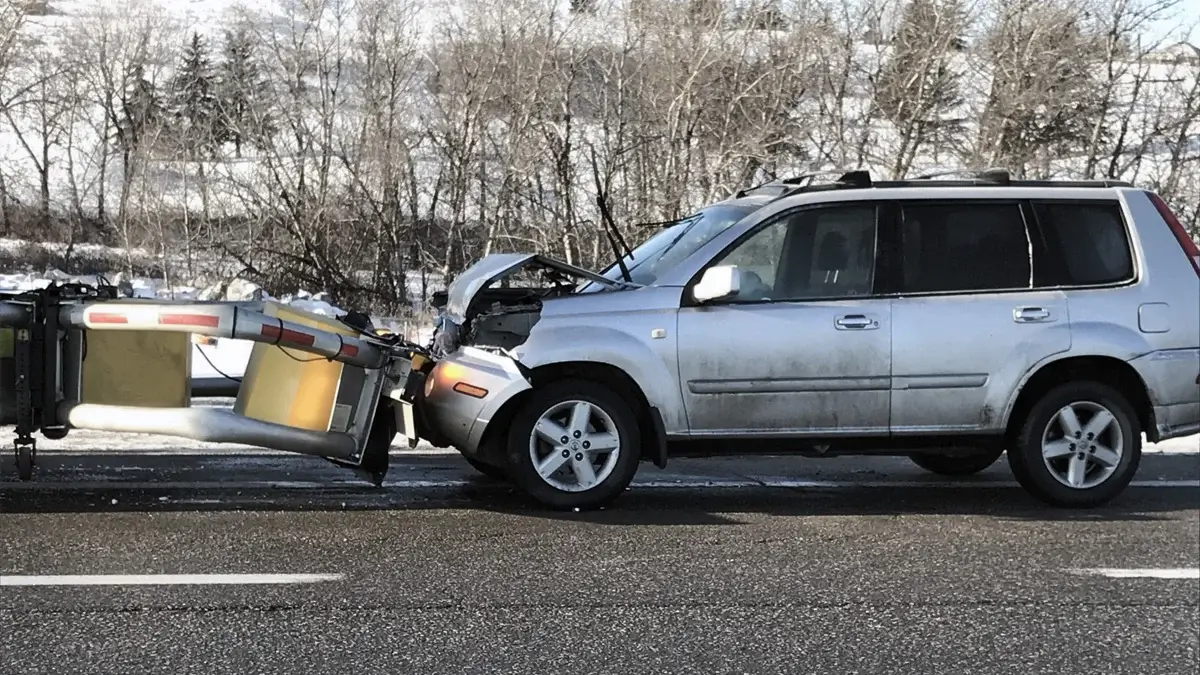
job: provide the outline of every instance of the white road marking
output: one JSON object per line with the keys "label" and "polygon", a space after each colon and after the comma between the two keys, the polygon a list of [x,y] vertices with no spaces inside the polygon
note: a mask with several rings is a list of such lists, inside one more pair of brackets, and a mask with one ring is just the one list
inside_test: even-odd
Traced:
{"label": "white road marking", "polygon": [[1101,568],[1076,570],[1077,573],[1124,579],[1131,578],[1176,579],[1185,579],[1189,580],[1200,579],[1200,566],[1193,568],[1154,568],[1148,569],[1126,568]]}
{"label": "white road marking", "polygon": [[157,574],[135,575],[33,575],[27,576],[0,574],[0,586],[114,586],[137,585],[230,585],[299,584],[341,580],[344,575],[340,574]]}

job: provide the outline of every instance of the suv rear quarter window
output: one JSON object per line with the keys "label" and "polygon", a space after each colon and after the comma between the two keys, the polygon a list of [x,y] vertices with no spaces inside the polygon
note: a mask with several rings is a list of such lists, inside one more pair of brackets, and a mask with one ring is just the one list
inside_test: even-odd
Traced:
{"label": "suv rear quarter window", "polygon": [[1130,280],[1135,273],[1128,234],[1119,205],[1115,202],[1076,202],[1045,200],[1031,202],[1044,242],[1044,250],[1037,258],[1035,282],[1038,287],[1070,287],[1112,284]]}

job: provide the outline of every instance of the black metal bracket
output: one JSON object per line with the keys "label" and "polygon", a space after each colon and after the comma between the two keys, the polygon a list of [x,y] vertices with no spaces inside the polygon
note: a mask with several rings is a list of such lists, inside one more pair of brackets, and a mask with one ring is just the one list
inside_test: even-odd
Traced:
{"label": "black metal bracket", "polygon": [[15,380],[17,405],[16,438],[14,442],[14,449],[20,465],[23,450],[27,448],[31,458],[36,449],[36,442],[32,435],[37,429],[37,411],[35,407],[35,395],[40,389],[36,380],[40,379],[41,373],[33,367],[36,357],[36,329],[40,323],[40,304],[34,304],[29,309],[29,319],[28,324],[14,328],[14,339]]}
{"label": "black metal bracket", "polygon": [[28,315],[26,321],[14,327],[14,357],[17,412],[14,447],[20,461],[23,449],[27,449],[30,457],[35,456],[36,444],[33,434],[38,431],[48,432],[52,437],[65,431],[57,417],[58,395],[59,353],[58,346],[60,327],[59,311],[65,302],[83,299],[116,299],[120,296],[117,287],[109,285],[92,286],[75,283],[49,285],[41,290],[19,293],[9,301],[24,308]]}

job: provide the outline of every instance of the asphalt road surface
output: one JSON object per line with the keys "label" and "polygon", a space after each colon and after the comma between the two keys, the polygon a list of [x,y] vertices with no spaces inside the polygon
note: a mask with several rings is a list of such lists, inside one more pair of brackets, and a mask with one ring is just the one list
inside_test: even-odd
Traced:
{"label": "asphalt road surface", "polygon": [[1004,461],[973,479],[937,479],[900,459],[745,459],[674,461],[664,472],[646,464],[633,488],[610,509],[591,513],[540,512],[501,483],[475,476],[458,455],[396,452],[387,483],[379,490],[320,460],[269,453],[237,454],[198,447],[164,448],[145,442],[133,449],[43,451],[33,483],[16,482],[11,457],[0,460],[0,673],[289,673],[532,673],[911,673],[1196,674],[1200,660],[1200,454],[1147,455],[1134,487],[1108,508],[1077,512],[1045,508],[1016,487]]}

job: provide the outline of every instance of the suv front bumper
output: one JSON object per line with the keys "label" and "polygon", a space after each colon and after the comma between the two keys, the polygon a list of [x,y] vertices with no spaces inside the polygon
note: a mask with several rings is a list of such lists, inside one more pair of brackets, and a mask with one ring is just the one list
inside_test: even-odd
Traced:
{"label": "suv front bumper", "polygon": [[470,347],[461,347],[445,358],[429,366],[413,368],[408,377],[404,391],[390,397],[401,403],[397,413],[397,426],[407,437],[411,446],[423,439],[438,447],[452,446],[470,455],[475,455],[487,427],[500,408],[515,396],[532,387],[518,364],[509,357]]}

